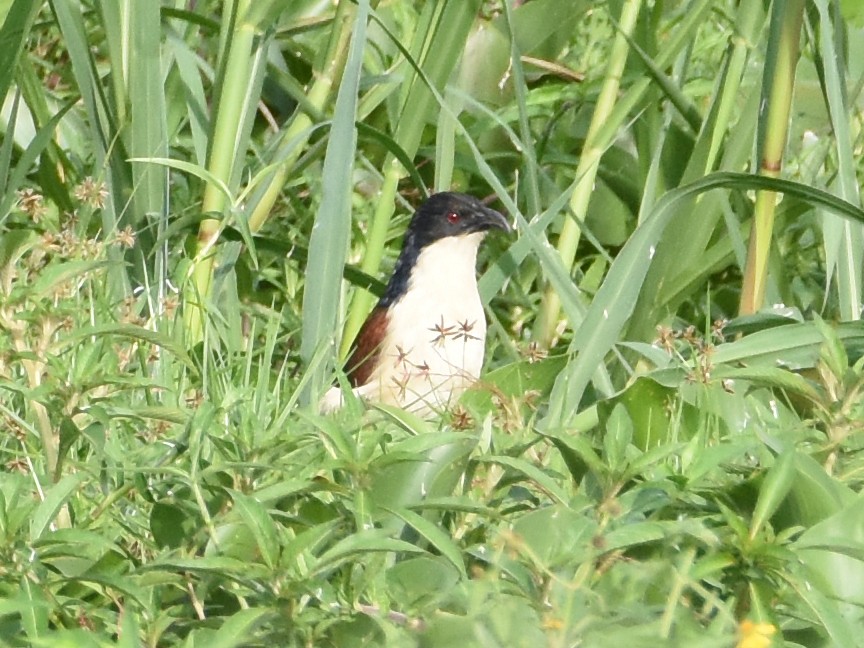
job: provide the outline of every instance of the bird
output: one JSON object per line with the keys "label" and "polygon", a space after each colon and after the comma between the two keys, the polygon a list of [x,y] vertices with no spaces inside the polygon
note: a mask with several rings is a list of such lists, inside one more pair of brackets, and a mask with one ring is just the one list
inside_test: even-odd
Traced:
{"label": "bird", "polygon": [[[462,393],[479,378],[484,358],[487,325],[477,286],[476,261],[478,249],[488,232],[494,228],[509,233],[513,231],[505,217],[470,195],[453,192],[434,193],[417,208],[407,228],[400,253],[384,293],[363,324],[354,342],[345,366],[345,373],[354,394],[364,401],[396,406],[428,419],[440,415],[453,406]],[[337,384],[326,392],[320,404],[321,411],[328,414],[344,405],[345,395]]]}

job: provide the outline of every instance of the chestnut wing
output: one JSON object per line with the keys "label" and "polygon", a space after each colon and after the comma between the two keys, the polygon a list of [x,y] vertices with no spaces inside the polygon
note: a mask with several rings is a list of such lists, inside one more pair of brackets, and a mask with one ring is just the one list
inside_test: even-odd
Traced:
{"label": "chestnut wing", "polygon": [[354,342],[352,350],[346,365],[346,373],[352,387],[359,387],[367,383],[380,360],[382,348],[389,320],[388,308],[380,306],[376,306],[367,318],[360,330]]}

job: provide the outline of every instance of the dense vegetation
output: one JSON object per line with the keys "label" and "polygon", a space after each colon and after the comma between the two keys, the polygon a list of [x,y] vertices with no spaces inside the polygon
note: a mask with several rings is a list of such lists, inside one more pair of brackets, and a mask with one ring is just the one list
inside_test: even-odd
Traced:
{"label": "dense vegetation", "polygon": [[[861,209],[864,15],[855,0],[657,0],[435,0],[196,0],[1,0],[0,44],[0,418],[0,643],[11,646],[662,646],[864,646],[864,328],[861,324],[864,214]],[[315,410],[392,263],[410,210],[429,192],[450,187],[483,197],[517,223],[516,237],[492,237],[482,253],[480,286],[490,322],[486,376],[443,421],[422,421],[397,410],[353,404],[333,417]]]}

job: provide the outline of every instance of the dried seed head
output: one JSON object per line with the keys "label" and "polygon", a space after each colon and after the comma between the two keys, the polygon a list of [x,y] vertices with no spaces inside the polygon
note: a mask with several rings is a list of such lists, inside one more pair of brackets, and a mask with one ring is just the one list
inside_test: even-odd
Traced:
{"label": "dried seed head", "polygon": [[473,418],[467,410],[459,404],[451,411],[451,426],[457,430],[466,430],[474,427],[474,422]]}
{"label": "dried seed head", "polygon": [[18,205],[19,209],[31,217],[31,218],[37,224],[47,212],[47,207],[45,206],[43,196],[30,187],[17,191],[18,199]]}
{"label": "dried seed head", "polygon": [[539,346],[537,342],[531,342],[521,354],[532,364],[540,361],[547,357],[547,351]]}
{"label": "dried seed head", "polygon": [[674,341],[676,336],[675,332],[671,327],[660,325],[656,327],[657,337],[654,342],[654,344],[670,354],[674,351]]}
{"label": "dried seed head", "polygon": [[120,246],[128,249],[134,247],[136,239],[136,236],[131,226],[127,225],[123,230],[118,231],[115,237],[115,242]]}
{"label": "dried seed head", "polygon": [[712,335],[717,341],[721,343],[725,341],[725,336],[723,332],[724,328],[728,324],[728,320],[724,318],[719,318],[713,322],[712,329]]}
{"label": "dried seed head", "polygon": [[76,186],[73,193],[76,199],[88,206],[100,209],[104,208],[105,200],[108,194],[106,186],[104,182],[94,180],[91,176],[87,176],[80,184]]}

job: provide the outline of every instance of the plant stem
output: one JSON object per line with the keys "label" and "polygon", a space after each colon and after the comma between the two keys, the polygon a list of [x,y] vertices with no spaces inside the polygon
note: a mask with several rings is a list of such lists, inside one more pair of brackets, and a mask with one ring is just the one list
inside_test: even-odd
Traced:
{"label": "plant stem", "polygon": [[[276,153],[276,159],[284,158],[276,170],[249,217],[249,227],[252,232],[257,232],[266,221],[281,192],[290,172],[303,152],[309,139],[314,117],[308,112],[302,112],[300,107],[287,128]],[[308,106],[322,114],[333,98],[333,89],[338,86],[348,54],[353,18],[356,11],[355,5],[349,2],[340,2],[337,7],[326,55],[324,59],[324,68],[316,74],[315,79],[307,95]]]}
{"label": "plant stem", "polygon": [[[220,90],[213,129],[212,144],[208,162],[208,171],[225,185],[229,185],[235,161],[240,153],[237,149],[237,140],[243,121],[241,117],[247,100],[256,29],[255,25],[244,20],[250,0],[236,0],[235,9],[237,18],[231,37]],[[220,220],[216,218],[206,218],[200,223],[191,275],[191,281],[188,286],[184,314],[188,345],[194,344],[202,339],[205,304],[210,296],[214,264],[214,248],[218,238]],[[213,182],[205,186],[201,209],[204,215],[221,214],[226,206],[226,197]]]}
{"label": "plant stem", "polygon": [[[598,132],[606,122],[616,102],[622,75],[629,50],[627,39],[633,32],[642,3],[642,0],[626,0],[622,8],[618,31],[610,53],[609,63],[589,128],[576,173],[579,181],[572,194],[569,206],[573,216],[565,220],[559,239],[557,248],[566,268],[572,270],[581,234],[581,229],[593,191],[600,159],[605,149],[596,142]],[[550,285],[544,293],[534,331],[534,338],[542,347],[548,347],[555,337],[561,306],[557,293]]]}
{"label": "plant stem", "polygon": [[[804,0],[779,0],[774,3],[771,24],[771,33],[763,83],[764,121],[760,122],[759,174],[768,177],[778,177],[781,171],[783,152],[786,145],[795,72],[799,55],[799,45],[804,8]],[[756,198],[739,311],[741,315],[754,313],[763,306],[767,281],[768,261],[772,237],[776,198],[775,192],[759,191]]]}

